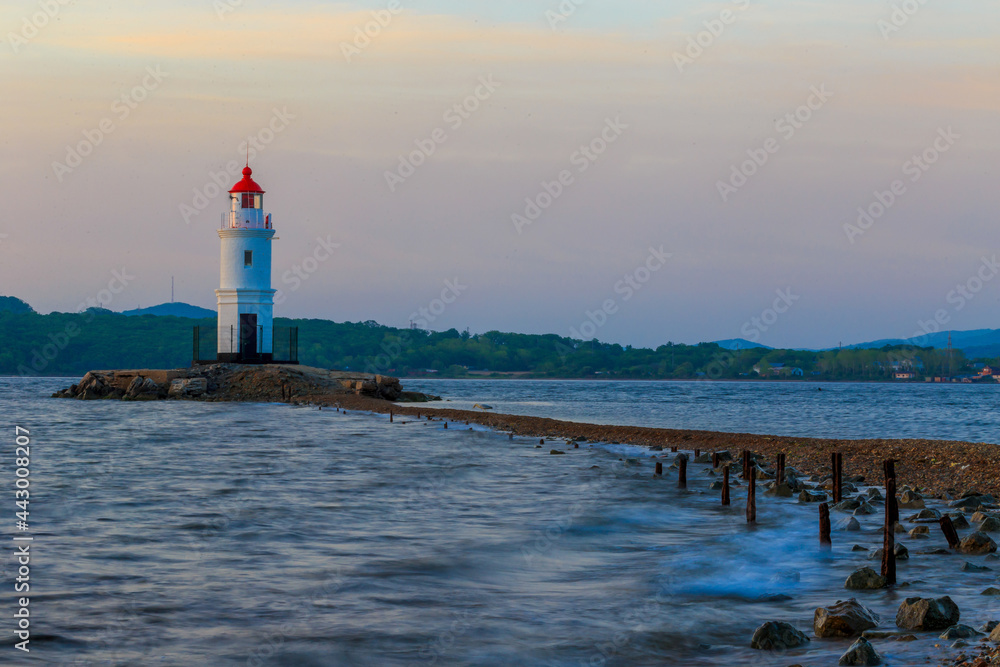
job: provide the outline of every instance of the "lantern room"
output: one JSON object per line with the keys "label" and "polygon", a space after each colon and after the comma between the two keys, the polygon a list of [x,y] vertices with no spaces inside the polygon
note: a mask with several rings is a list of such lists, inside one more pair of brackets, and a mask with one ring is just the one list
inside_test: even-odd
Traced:
{"label": "lantern room", "polygon": [[252,179],[252,169],[248,165],[242,171],[243,179],[233,186],[229,192],[230,196],[230,211],[222,215],[222,229],[272,229],[271,216],[263,212],[263,200],[264,190]]}

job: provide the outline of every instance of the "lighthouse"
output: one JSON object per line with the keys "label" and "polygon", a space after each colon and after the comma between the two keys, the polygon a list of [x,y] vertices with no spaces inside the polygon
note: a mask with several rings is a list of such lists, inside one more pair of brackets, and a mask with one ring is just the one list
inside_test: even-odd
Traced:
{"label": "lighthouse", "polygon": [[242,171],[243,177],[230,191],[229,211],[223,214],[221,228],[217,231],[221,241],[221,270],[220,287],[216,291],[218,307],[218,362],[267,363],[272,362],[274,349],[273,307],[275,290],[271,288],[272,243],[275,233],[270,215],[264,213],[263,204],[264,191],[252,177],[253,173],[248,164]]}

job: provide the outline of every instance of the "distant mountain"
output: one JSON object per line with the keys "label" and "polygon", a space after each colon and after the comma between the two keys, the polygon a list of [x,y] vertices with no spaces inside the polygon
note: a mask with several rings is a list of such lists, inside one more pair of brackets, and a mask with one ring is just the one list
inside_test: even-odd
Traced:
{"label": "distant mountain", "polygon": [[726,339],[728,340],[713,341],[714,343],[727,350],[742,350],[759,348],[768,350],[775,349],[768,346],[742,339]]}
{"label": "distant mountain", "polygon": [[17,314],[34,313],[34,309],[27,303],[22,300],[15,297],[5,296],[0,296],[0,312],[9,312]]}
{"label": "distant mountain", "polygon": [[846,346],[850,349],[878,349],[888,345],[918,345],[922,347],[933,347],[939,349],[947,348],[949,335],[952,337],[952,348],[963,350],[968,358],[985,357],[994,357],[1000,355],[1000,329],[983,329],[968,331],[948,331],[935,333],[922,337],[907,339],[884,339]]}
{"label": "distant mountain", "polygon": [[169,316],[185,318],[198,319],[215,318],[218,312],[180,302],[174,303],[166,303],[146,308],[123,311],[123,315],[130,316],[152,315],[156,316]]}

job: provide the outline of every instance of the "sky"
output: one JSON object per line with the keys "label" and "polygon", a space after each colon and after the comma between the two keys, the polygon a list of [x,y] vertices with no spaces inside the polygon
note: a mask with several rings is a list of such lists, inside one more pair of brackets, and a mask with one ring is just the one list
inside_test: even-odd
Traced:
{"label": "sky", "polygon": [[116,311],[169,301],[172,276],[178,300],[214,309],[219,276],[219,221],[251,140],[251,167],[277,230],[272,285],[281,292],[275,315],[428,327],[549,333],[641,346],[745,338],[776,347],[827,347],[930,330],[1000,328],[997,223],[1000,140],[1000,8],[989,2],[758,1],[582,0],[317,2],[4,0],[0,5],[0,77],[4,84],[0,168],[5,213],[0,219],[0,294],[19,296],[41,312],[76,310],[90,299]]}

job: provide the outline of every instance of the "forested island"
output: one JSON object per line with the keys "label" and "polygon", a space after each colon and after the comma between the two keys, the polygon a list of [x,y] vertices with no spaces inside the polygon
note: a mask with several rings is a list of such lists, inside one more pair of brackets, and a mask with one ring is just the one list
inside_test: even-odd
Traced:
{"label": "forested island", "polygon": [[[880,349],[846,349],[821,351],[756,349],[728,350],[712,342],[693,345],[666,343],[654,349],[572,339],[552,334],[536,335],[492,331],[476,335],[451,329],[443,332],[387,327],[373,321],[340,323],[311,319],[277,319],[275,325],[299,327],[299,362],[307,366],[403,377],[506,377],[624,379],[745,379],[908,381],[957,377],[993,382],[981,367],[997,364],[997,359],[967,359],[962,351],[903,345],[887,346]],[[146,315],[131,317],[98,308],[79,313],[37,314],[26,304],[0,311],[0,374],[30,376],[81,376],[93,368],[179,368],[191,365],[193,326],[214,327],[216,320]]]}

